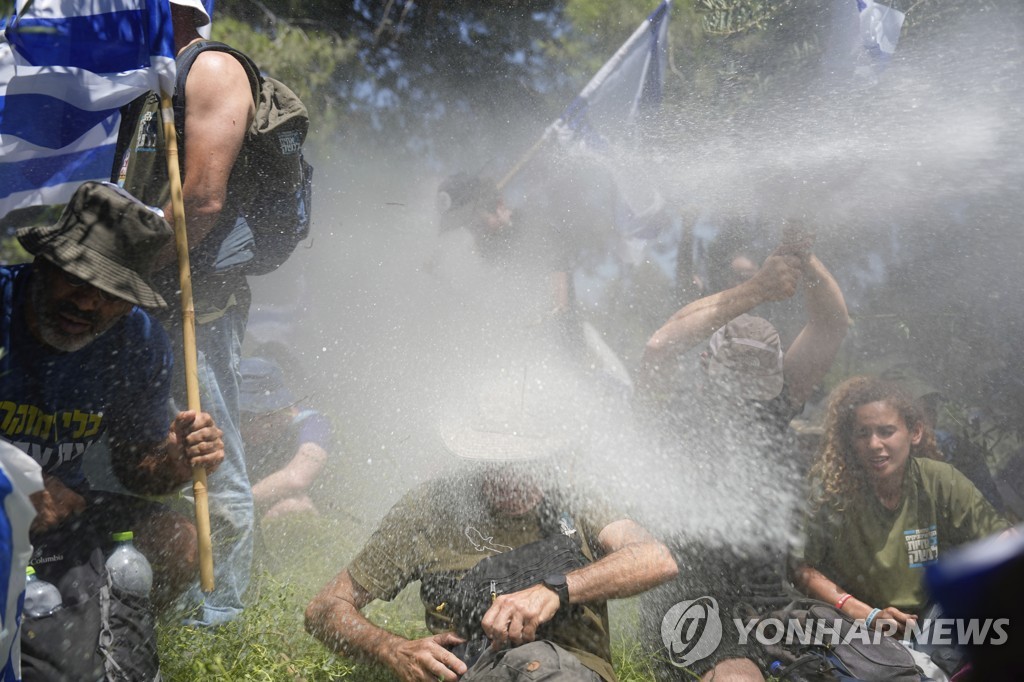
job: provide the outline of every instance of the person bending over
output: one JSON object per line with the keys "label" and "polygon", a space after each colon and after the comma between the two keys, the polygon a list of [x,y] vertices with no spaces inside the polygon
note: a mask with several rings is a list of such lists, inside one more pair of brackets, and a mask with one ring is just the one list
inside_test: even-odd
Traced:
{"label": "person bending over", "polygon": [[31,527],[36,564],[71,551],[64,543],[88,536],[75,528],[101,529],[100,536],[127,529],[135,530],[138,546],[155,568],[154,599],[161,605],[180,592],[195,574],[197,546],[195,529],[187,519],[141,498],[91,490],[83,471],[83,459],[104,433],[109,437],[113,469],[126,488],[140,495],[161,495],[176,490],[191,479],[193,467],[203,466],[212,474],[224,458],[221,431],[207,412],[179,411],[170,422],[171,349],[165,332],[142,308],[166,305],[148,283],[156,253],[171,238],[171,228],[159,214],[113,185],[88,181],[78,188],[55,226],[21,228],[16,235],[25,249],[36,257],[32,263],[0,268],[3,314],[0,318],[0,377],[0,402],[7,414],[0,424],[0,436],[28,454],[43,468],[44,489],[32,496],[38,513]]}

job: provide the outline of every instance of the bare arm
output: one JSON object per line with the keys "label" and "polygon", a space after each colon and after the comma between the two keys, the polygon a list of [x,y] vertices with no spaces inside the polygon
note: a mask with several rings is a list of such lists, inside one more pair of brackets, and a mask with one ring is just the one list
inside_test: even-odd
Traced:
{"label": "bare arm", "polygon": [[[255,106],[251,86],[244,67],[236,58],[224,52],[209,51],[200,54],[195,60],[186,83],[184,170],[182,190],[190,251],[200,243],[214,227],[226,202],[228,182],[246,134],[255,114]],[[159,264],[164,265],[174,260],[174,249],[171,243],[160,253]],[[164,207],[166,216],[173,216],[170,204]]]}
{"label": "bare arm", "polygon": [[633,596],[673,579],[678,575],[678,568],[667,547],[634,521],[620,520],[607,525],[598,536],[598,544],[605,555],[599,560],[567,575],[571,603],[581,603]]}
{"label": "bare arm", "polygon": [[801,271],[800,257],[778,250],[770,256],[752,278],[732,288],[692,302],[678,311],[647,340],[640,366],[639,386],[656,386],[670,378],[665,366],[668,362],[711,337],[717,330],[733,319],[768,301],[784,300],[795,294]]}
{"label": "bare arm", "polygon": [[158,495],[170,493],[191,479],[193,467],[204,466],[209,474],[214,472],[223,460],[224,456],[222,433],[208,413],[188,411],[179,413],[171,424],[167,438],[160,444],[139,447],[117,442],[111,442],[111,458],[114,471],[120,481],[131,491],[143,495]]}
{"label": "bare arm", "polygon": [[[796,587],[812,598],[834,604],[846,594],[837,584],[809,565],[803,564],[796,569],[794,579]],[[885,608],[879,607],[880,611],[873,620],[872,626],[888,635],[904,633],[907,623],[912,620],[916,620],[917,616],[903,612],[895,607],[890,606]],[[875,608],[853,596],[844,601],[841,610],[846,614],[856,620],[865,620]]]}
{"label": "bare arm", "polygon": [[803,403],[809,398],[815,386],[824,378],[836,357],[849,325],[848,313],[843,295],[836,281],[816,256],[808,254],[803,267],[804,272],[803,285],[804,304],[808,319],[805,326],[786,352],[784,360],[784,374],[790,398],[794,404]]}
{"label": "bare arm", "polygon": [[[591,603],[635,595],[672,579],[678,574],[678,568],[667,548],[639,525],[629,520],[620,520],[610,524],[602,530],[597,539],[598,544],[605,554],[601,559],[566,575],[570,604]],[[509,642],[516,645],[534,640],[538,628],[553,617],[560,606],[558,596],[544,585],[537,585],[518,592],[499,596],[484,616],[481,625],[488,637],[497,648]]]}
{"label": "bare arm", "polygon": [[285,467],[272,473],[252,486],[254,502],[260,506],[268,506],[284,498],[306,493],[322,470],[328,456],[327,452],[320,446],[314,443],[302,443],[294,456]]}
{"label": "bare arm", "polygon": [[361,609],[372,601],[370,594],[354,581],[346,569],[325,586],[314,598],[305,611],[305,626],[307,631],[333,651],[341,654],[366,658],[387,665],[401,680],[428,682],[443,680],[453,681],[466,672],[466,666],[447,649],[464,641],[451,632],[416,640],[407,640],[373,624],[361,614]]}
{"label": "bare arm", "polygon": [[59,525],[72,515],[80,513],[86,508],[85,498],[64,485],[58,478],[48,474],[42,474],[44,488],[29,495],[37,513],[30,526],[30,533],[36,533],[46,531]]}

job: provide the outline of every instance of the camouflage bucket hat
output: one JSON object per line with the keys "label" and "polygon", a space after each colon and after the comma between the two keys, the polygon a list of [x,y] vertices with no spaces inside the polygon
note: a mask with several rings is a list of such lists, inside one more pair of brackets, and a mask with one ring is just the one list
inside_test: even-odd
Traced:
{"label": "camouflage bucket hat", "polygon": [[172,229],[159,212],[139,201],[123,190],[109,183],[86,182],[76,190],[55,225],[21,228],[17,233],[18,240],[29,253],[43,258],[62,270],[83,280],[95,287],[125,300],[144,307],[165,307],[166,303],[149,282],[157,253],[172,237]]}

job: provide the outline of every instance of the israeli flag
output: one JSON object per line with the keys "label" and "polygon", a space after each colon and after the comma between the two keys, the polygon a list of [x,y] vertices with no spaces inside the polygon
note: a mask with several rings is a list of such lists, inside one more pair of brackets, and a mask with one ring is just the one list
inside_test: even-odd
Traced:
{"label": "israeli flag", "polygon": [[855,48],[856,54],[854,68],[855,75],[873,82],[885,68],[896,49],[906,14],[887,6],[870,0],[856,0],[859,20],[859,49]]}
{"label": "israeli flag", "polygon": [[877,3],[872,0],[856,0],[860,18],[861,33],[864,46],[868,51],[876,54],[889,56],[895,52],[905,18],[905,14],[890,7]]}
{"label": "israeli flag", "polygon": [[30,495],[44,488],[40,466],[30,457],[6,441],[0,440],[0,666],[0,680],[7,682],[21,679],[20,644],[19,646],[21,612],[24,596],[26,571],[33,550],[29,540],[29,527],[36,514]]}
{"label": "israeli flag", "polygon": [[615,205],[616,226],[623,240],[621,247],[624,260],[635,263],[639,261],[648,240],[656,236],[661,228],[665,200],[652,182],[629,161],[613,160],[609,154],[614,144],[621,144],[634,152],[640,151],[635,139],[645,115],[656,110],[661,104],[664,80],[668,59],[668,31],[671,0],[663,0],[631,36],[603,66],[546,132],[546,136],[554,136],[564,148],[574,151],[592,153],[603,160],[613,179],[617,195]]}
{"label": "israeli flag", "polygon": [[550,128],[564,146],[578,145],[598,149],[607,148],[609,138],[621,135],[634,127],[643,113],[657,108],[661,102],[665,70],[667,66],[668,26],[670,0],[664,0],[603,66]]}
{"label": "israeli flag", "polygon": [[168,0],[16,0],[16,14],[2,21],[3,37],[0,41],[0,216],[26,206],[64,203],[83,181],[110,178],[119,119],[119,108],[150,90],[172,93],[174,81],[174,45]]}

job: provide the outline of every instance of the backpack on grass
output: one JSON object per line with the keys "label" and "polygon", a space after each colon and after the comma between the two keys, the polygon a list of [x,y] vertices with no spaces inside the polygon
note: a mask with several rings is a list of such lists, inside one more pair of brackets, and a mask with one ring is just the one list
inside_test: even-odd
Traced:
{"label": "backpack on grass", "polygon": [[762,646],[767,655],[778,663],[771,670],[777,680],[795,682],[825,682],[829,680],[842,680],[846,682],[874,682],[882,680],[896,682],[919,682],[926,679],[915,664],[912,656],[899,642],[888,636],[874,637],[875,633],[867,640],[854,636],[846,637],[855,628],[860,626],[854,620],[831,604],[811,599],[800,599],[781,610],[769,613],[765,619],[773,619],[785,624],[795,620],[804,632],[815,623],[822,622],[839,625],[838,632],[834,637],[823,638],[820,642],[813,640],[807,643],[782,643]]}
{"label": "backpack on grass", "polygon": [[248,275],[262,275],[273,271],[285,262],[300,242],[308,237],[310,228],[313,168],[304,159],[302,149],[308,130],[309,122],[307,109],[295,93],[278,80],[262,75],[256,64],[245,54],[223,43],[212,41],[200,41],[186,48],[176,59],[176,83],[173,101],[176,131],[179,140],[184,140],[185,82],[197,55],[210,50],[225,52],[235,57],[245,68],[252,87],[256,111],[231,177],[229,192],[237,186],[246,194],[239,202],[240,218],[246,222],[253,239],[253,258],[240,267]]}
{"label": "backpack on grass", "polygon": [[[149,599],[119,593],[111,584],[104,564],[111,544],[99,537],[88,528],[58,529],[46,535],[37,545],[33,557],[34,567],[40,578],[57,585],[64,604],[52,614],[38,617],[23,615],[21,634],[22,679],[26,682],[78,682],[82,681],[123,682],[157,682],[161,681],[156,634],[156,617]],[[73,532],[79,542],[71,543],[65,538]],[[79,547],[95,547],[91,551],[75,549]]]}

